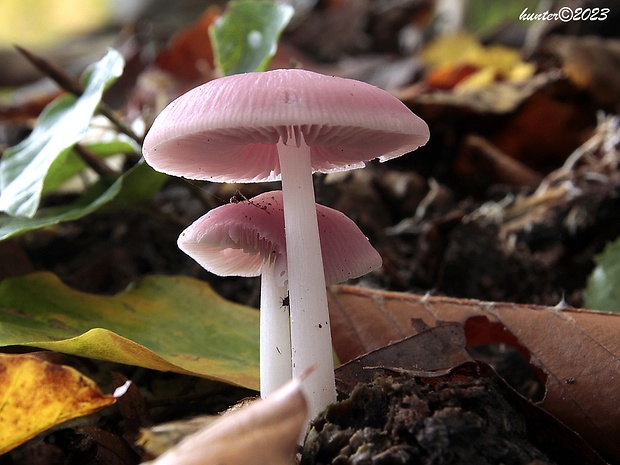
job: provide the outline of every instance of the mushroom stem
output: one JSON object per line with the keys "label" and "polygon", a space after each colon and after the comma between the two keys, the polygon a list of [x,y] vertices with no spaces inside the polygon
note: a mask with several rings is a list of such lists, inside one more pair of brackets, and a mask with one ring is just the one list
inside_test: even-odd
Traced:
{"label": "mushroom stem", "polygon": [[293,377],[298,376],[314,365],[316,371],[304,384],[309,403],[309,414],[312,419],[336,398],[332,345],[327,301],[326,284],[321,251],[313,185],[310,148],[300,139],[291,138],[288,145],[280,140],[278,150],[281,173],[288,269],[288,283],[290,300],[292,364]]}
{"label": "mushroom stem", "polygon": [[291,339],[289,305],[284,305],[284,300],[288,294],[287,286],[278,286],[272,262],[263,266],[261,278],[260,325],[260,383],[261,397],[266,397],[291,380],[292,376],[291,359]]}

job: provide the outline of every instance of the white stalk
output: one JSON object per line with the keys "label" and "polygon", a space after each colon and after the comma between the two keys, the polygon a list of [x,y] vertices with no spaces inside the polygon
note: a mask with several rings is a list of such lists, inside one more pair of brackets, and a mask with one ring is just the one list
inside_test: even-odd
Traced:
{"label": "white stalk", "polygon": [[288,286],[278,286],[274,274],[274,267],[270,264],[265,264],[262,269],[261,280],[260,325],[260,383],[261,397],[265,398],[280,387],[290,381],[292,377],[291,356],[291,339],[289,307],[283,304],[288,294]]}
{"label": "white stalk", "polygon": [[315,367],[315,372],[307,378],[304,386],[309,402],[309,414],[312,419],[329,404],[336,400],[333,358],[325,278],[321,251],[313,185],[310,155],[310,149],[302,140],[298,148],[294,139],[289,139],[289,145],[279,142],[278,147],[281,172],[288,268],[288,283],[290,299],[292,363],[292,372],[294,377],[299,376],[311,367]]}

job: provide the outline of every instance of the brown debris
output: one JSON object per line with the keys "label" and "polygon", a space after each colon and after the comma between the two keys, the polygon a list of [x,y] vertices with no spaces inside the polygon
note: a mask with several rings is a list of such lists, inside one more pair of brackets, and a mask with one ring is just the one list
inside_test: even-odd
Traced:
{"label": "brown debris", "polygon": [[[303,447],[301,465],[403,464],[489,464],[502,463],[507,465],[528,464],[601,464],[605,463],[575,436],[572,443],[566,440],[572,435],[553,419],[531,406],[525,408],[521,400],[503,384],[489,368],[481,364],[468,363],[460,366],[448,373],[423,376],[405,370],[385,368],[367,370],[374,379],[357,385],[346,399],[331,406],[313,422]],[[554,441],[562,437],[561,444]]]}

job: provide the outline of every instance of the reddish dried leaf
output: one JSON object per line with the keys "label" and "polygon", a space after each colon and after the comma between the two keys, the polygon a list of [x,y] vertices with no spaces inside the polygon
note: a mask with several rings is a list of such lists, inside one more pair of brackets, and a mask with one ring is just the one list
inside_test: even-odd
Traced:
{"label": "reddish dried leaf", "polygon": [[406,294],[365,290],[358,288],[342,286],[330,288],[329,297],[336,352],[341,361],[348,361],[362,354],[418,333],[420,327],[434,327],[441,323],[457,323],[463,326],[468,345],[499,343],[509,344],[522,351],[532,365],[546,375],[546,395],[540,405],[580,434],[610,460],[620,461],[620,443],[616,440],[620,433],[620,404],[615,400],[620,388],[620,359],[620,315],[576,309],[564,309],[446,298],[424,297]]}
{"label": "reddish dried leaf", "polygon": [[160,69],[168,72],[182,81],[191,82],[209,77],[214,67],[214,57],[208,29],[220,15],[220,9],[216,5],[208,8],[198,20],[177,34],[170,45],[160,53],[155,62],[156,66]]}
{"label": "reddish dried leaf", "polygon": [[435,89],[449,90],[454,88],[459,82],[475,73],[479,68],[473,65],[467,64],[458,65],[447,67],[440,67],[429,72],[429,73],[426,77],[426,82],[430,88]]}
{"label": "reddish dried leaf", "polygon": [[9,103],[0,103],[0,121],[10,124],[28,124],[31,120],[36,119],[46,106],[59,96],[60,92],[54,91],[43,94],[39,91],[35,92],[28,88],[13,91],[13,101]]}
{"label": "reddish dried leaf", "polygon": [[575,99],[562,98],[557,87],[557,95],[549,95],[542,92],[535,93],[521,105],[519,109],[501,130],[490,138],[492,143],[501,151],[526,165],[535,169],[542,169],[561,165],[571,153],[581,145],[591,135],[593,124],[593,112],[584,111],[583,105]]}
{"label": "reddish dried leaf", "polygon": [[440,89],[458,89],[465,92],[485,87],[500,81],[519,81],[534,74],[534,65],[523,62],[519,51],[513,48],[496,45],[484,46],[472,35],[462,33],[441,36],[430,42],[421,52],[422,59],[430,69],[427,78],[427,82],[431,88]]}

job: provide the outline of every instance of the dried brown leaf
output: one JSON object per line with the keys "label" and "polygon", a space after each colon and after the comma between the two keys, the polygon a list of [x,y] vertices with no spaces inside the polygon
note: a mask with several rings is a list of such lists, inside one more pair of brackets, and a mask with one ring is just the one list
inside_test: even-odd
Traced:
{"label": "dried brown leaf", "polygon": [[190,436],[155,460],[151,465],[238,465],[251,463],[257,465],[288,465],[292,462],[300,435],[307,420],[307,403],[300,379],[295,379],[275,392],[266,399],[253,402],[248,406],[228,413],[196,433]]}
{"label": "dried brown leaf", "polygon": [[210,79],[214,66],[214,58],[209,33],[209,28],[221,14],[220,9],[215,6],[211,6],[195,22],[178,32],[168,47],[161,51],[155,61],[155,65],[160,69],[168,72],[178,79],[188,82]]}
{"label": "dried brown leaf", "polygon": [[454,367],[473,361],[465,349],[466,343],[463,328],[457,324],[445,324],[437,327],[422,330],[415,335],[372,351],[347,362],[336,369],[337,387],[340,392],[347,394],[351,392],[357,383],[366,383],[371,382],[374,376],[374,368],[403,369],[416,376],[424,377],[445,374]]}
{"label": "dried brown leaf", "polygon": [[615,400],[620,388],[620,337],[620,315],[576,309],[566,309],[423,296],[366,290],[353,287],[342,286],[330,288],[329,297],[336,352],[341,361],[348,361],[362,354],[418,333],[420,327],[432,327],[447,323],[457,323],[463,327],[468,345],[499,343],[509,344],[521,351],[535,368],[545,375],[546,394],[540,405],[582,436],[608,459],[620,460],[620,445],[616,439],[620,434],[620,405]]}

